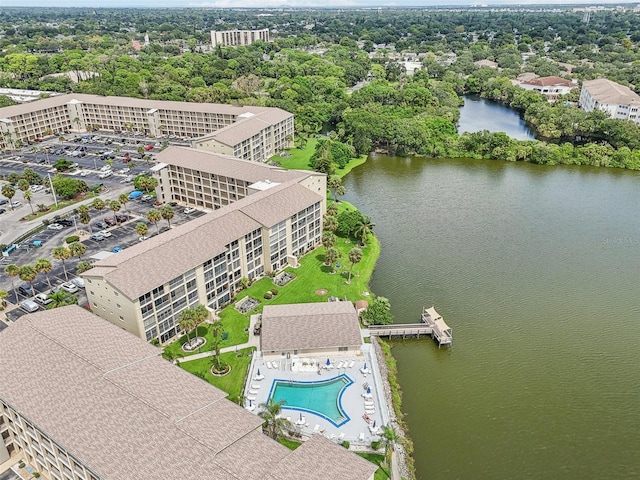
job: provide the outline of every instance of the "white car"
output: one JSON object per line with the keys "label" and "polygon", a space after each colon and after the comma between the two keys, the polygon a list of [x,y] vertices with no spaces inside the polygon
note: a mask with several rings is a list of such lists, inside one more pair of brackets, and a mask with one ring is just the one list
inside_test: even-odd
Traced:
{"label": "white car", "polygon": [[142,201],[148,201],[152,199],[154,197],[151,195],[146,194],[148,195],[143,195],[141,198]]}
{"label": "white car", "polygon": [[84,170],[79,173],[79,176],[84,177],[85,177],[90,174],[90,172],[86,170]]}
{"label": "white car", "polygon": [[113,174],[114,173],[110,170],[106,171],[105,171],[99,175],[100,180],[101,179],[104,179],[112,176]]}
{"label": "white car", "polygon": [[138,240],[141,242],[146,240],[149,238],[146,236],[140,236]]}
{"label": "white car", "polygon": [[186,207],[183,212],[184,214],[188,214],[192,213],[196,211],[196,209],[192,207]]}
{"label": "white car", "polygon": [[110,165],[105,165],[99,169],[101,170],[99,171],[104,172],[111,171],[112,169]]}
{"label": "white car", "polygon": [[47,295],[43,293],[38,293],[40,294],[35,295],[34,300],[38,303],[44,306],[45,306],[53,302],[53,300]]}
{"label": "white car", "polygon": [[85,288],[85,283],[83,278],[79,277],[76,277],[72,279],[69,282],[75,285],[79,288]]}
{"label": "white car", "polygon": [[61,286],[62,290],[63,290],[69,293],[74,293],[78,292],[78,288],[75,284],[71,283],[63,283]]}
{"label": "white car", "polygon": [[44,189],[45,188],[41,185],[31,185],[29,188],[30,191],[34,193],[40,191]]}
{"label": "white car", "polygon": [[47,228],[53,230],[62,230],[64,227],[61,225],[57,223],[51,223],[53,224],[49,224]]}
{"label": "white car", "polygon": [[108,238],[112,236],[112,233],[106,230],[101,230],[103,231],[99,231],[98,234],[102,235],[104,238]]}
{"label": "white car", "polygon": [[22,204],[22,202],[18,201],[12,201],[11,203],[11,207],[16,208],[21,206]]}

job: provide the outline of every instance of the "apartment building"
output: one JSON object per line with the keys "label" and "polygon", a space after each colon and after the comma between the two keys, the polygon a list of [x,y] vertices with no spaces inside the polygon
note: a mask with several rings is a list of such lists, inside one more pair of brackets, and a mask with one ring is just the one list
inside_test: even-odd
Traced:
{"label": "apartment building", "polygon": [[211,37],[212,45],[214,48],[218,46],[234,46],[249,45],[257,41],[269,42],[270,38],[269,29],[253,30],[236,30],[218,31],[211,31]]}
{"label": "apartment building", "polygon": [[598,109],[609,114],[610,118],[615,119],[629,120],[640,125],[640,96],[627,87],[603,78],[584,81],[580,95],[579,104],[582,109],[588,112]]}
{"label": "apartment building", "polygon": [[[230,105],[149,100],[124,97],[110,97],[80,94],[72,94],[53,97],[19,105],[0,108],[0,148],[10,148],[49,135],[64,131],[85,132],[94,128],[110,131],[140,131],[151,137],[160,137],[164,135],[172,135],[182,138],[203,140],[194,142],[194,147],[238,156],[252,161],[263,162],[273,155],[292,145],[294,132],[293,115],[280,109],[248,106],[242,107]],[[210,136],[220,130],[220,137]]]}
{"label": "apartment building", "polygon": [[25,316],[0,333],[0,363],[2,367],[0,386],[0,460],[21,458],[43,478],[53,480],[205,479],[236,480],[264,479],[269,480],[319,479],[372,480],[378,467],[319,435],[315,435],[293,452],[261,433],[262,419],[226,399],[226,393],[161,358],[161,350],[100,319],[78,306],[69,306]]}
{"label": "apartment building", "polygon": [[157,155],[158,164],[151,169],[158,180],[156,191],[157,199],[164,202],[176,201],[189,206],[207,210],[215,210],[230,204],[258,191],[265,190],[275,185],[294,180],[321,195],[326,195],[326,176],[315,172],[291,170],[285,170],[279,167],[242,160],[234,157],[188,148],[171,146]]}
{"label": "apartment building", "polygon": [[518,83],[518,86],[526,90],[530,90],[538,92],[547,97],[549,101],[555,101],[559,95],[569,94],[572,89],[578,88],[578,84],[572,81],[556,76],[548,76],[546,77],[539,77],[523,81]]}
{"label": "apartment building", "polygon": [[181,311],[201,303],[213,310],[218,310],[230,303],[239,289],[243,278],[253,280],[269,272],[278,271],[288,265],[296,265],[297,258],[321,244],[322,218],[326,197],[325,183],[325,179],[314,174],[306,182],[314,186],[313,191],[297,178],[281,184],[273,182],[262,189],[224,207],[147,240],[95,263],[93,268],[83,274],[89,304],[95,314],[148,341],[157,339],[163,344],[182,332],[176,321]]}

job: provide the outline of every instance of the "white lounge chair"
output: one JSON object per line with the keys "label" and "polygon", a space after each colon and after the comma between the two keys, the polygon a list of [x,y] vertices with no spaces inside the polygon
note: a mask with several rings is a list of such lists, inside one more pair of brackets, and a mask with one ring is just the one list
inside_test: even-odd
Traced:
{"label": "white lounge chair", "polygon": [[373,401],[365,401],[364,404],[365,408],[368,407],[374,407],[375,405]]}
{"label": "white lounge chair", "polygon": [[249,411],[253,411],[255,408],[255,404],[251,403],[250,405],[245,406],[245,410],[246,409]]}
{"label": "white lounge chair", "polygon": [[345,435],[345,433],[340,433],[340,436],[339,434],[337,438],[340,442],[341,441],[344,439]]}
{"label": "white lounge chair", "polygon": [[368,408],[364,410],[367,415],[371,415],[375,414],[375,409],[373,408]]}
{"label": "white lounge chair", "polygon": [[344,366],[344,362],[340,362],[337,367],[338,369],[342,369]]}
{"label": "white lounge chair", "polygon": [[272,361],[273,368],[277,370],[279,369],[279,365],[278,363],[274,361],[273,363]]}
{"label": "white lounge chair", "polygon": [[258,384],[252,384],[251,387],[253,389],[259,389],[260,387],[260,385]]}
{"label": "white lounge chair", "polygon": [[352,368],[355,364],[355,361],[350,361],[348,365],[348,368]]}
{"label": "white lounge chair", "polygon": [[250,393],[248,394],[254,396],[258,394],[258,390],[251,389],[248,393]]}
{"label": "white lounge chair", "polygon": [[358,437],[358,441],[363,442],[365,441],[365,433],[363,432],[361,432]]}
{"label": "white lounge chair", "polygon": [[250,396],[246,396],[246,400],[256,401],[254,400],[256,400],[256,396],[254,395],[248,395]]}
{"label": "white lounge chair", "polygon": [[320,429],[320,424],[316,424],[313,430],[314,435],[315,434],[319,433]]}
{"label": "white lounge chair", "polygon": [[265,363],[268,369],[272,369],[273,368],[271,363],[272,362],[269,361],[265,362]]}
{"label": "white lounge chair", "polygon": [[256,381],[260,381],[264,379],[265,378],[264,375],[258,375],[254,376],[253,380]]}

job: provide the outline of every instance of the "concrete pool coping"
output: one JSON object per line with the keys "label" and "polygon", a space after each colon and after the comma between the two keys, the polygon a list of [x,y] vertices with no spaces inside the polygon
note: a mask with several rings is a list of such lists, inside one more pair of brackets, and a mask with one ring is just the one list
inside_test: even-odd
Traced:
{"label": "concrete pool coping", "polygon": [[[271,393],[274,381],[289,381],[316,382],[320,379],[325,380],[344,374],[355,382],[344,389],[341,397],[343,409],[350,419],[339,426],[313,412],[305,411],[303,417],[304,423],[300,424],[299,419],[295,414],[300,410],[283,406],[282,416],[290,418],[294,426],[298,427],[303,438],[317,433],[338,442],[346,439],[354,446],[368,447],[371,441],[379,439],[378,433],[369,428],[375,422],[378,428],[389,424],[389,411],[385,399],[380,371],[371,344],[363,344],[360,355],[330,356],[334,365],[344,362],[349,363],[354,360],[354,367],[328,370],[322,369],[318,372],[297,372],[291,370],[291,363],[298,359],[275,356],[263,357],[259,351],[252,358],[245,391],[245,398],[251,397],[252,413],[258,414],[261,403],[266,403]],[[375,406],[375,412],[368,415],[372,423],[367,422],[363,417],[365,413],[364,384],[368,384],[371,389],[371,400]],[[366,362],[369,374],[365,376],[360,370]],[[277,369],[267,368],[266,361],[277,364]],[[325,361],[327,356],[318,356],[304,355]],[[260,380],[255,380],[258,369],[264,378]],[[249,392],[258,390],[254,395]],[[245,407],[250,405],[247,399]],[[251,388],[258,385],[258,389]]]}

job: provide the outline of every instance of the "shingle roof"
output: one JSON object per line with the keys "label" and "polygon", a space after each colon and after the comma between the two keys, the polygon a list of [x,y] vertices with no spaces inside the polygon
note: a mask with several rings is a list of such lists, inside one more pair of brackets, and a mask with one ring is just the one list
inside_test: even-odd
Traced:
{"label": "shingle roof", "polygon": [[[314,471],[313,480],[354,480],[372,477],[377,469],[375,465],[362,458],[352,459],[353,455],[347,450],[342,447],[342,452],[336,452],[334,443],[320,435],[314,435],[294,451],[274,468],[270,475],[273,480],[299,480],[304,477],[303,472]],[[322,459],[332,457],[332,461],[328,466]]]}
{"label": "shingle roof", "polygon": [[301,349],[333,348],[359,346],[362,342],[357,313],[352,303],[347,300],[337,302],[326,302],[284,305],[269,305],[264,307],[262,317],[261,347],[263,351],[283,351]]}
{"label": "shingle roof", "polygon": [[310,172],[306,172],[294,170],[285,170],[281,168],[240,159],[234,157],[206,151],[189,148],[171,146],[157,154],[158,161],[166,164],[190,169],[212,174],[221,175],[253,183],[266,179],[280,183],[293,179],[309,176]]}
{"label": "shingle roof", "polygon": [[213,139],[221,143],[232,147],[253,136],[259,133],[269,126],[282,122],[288,118],[292,118],[294,114],[278,109],[274,109],[271,111],[266,111],[254,116],[249,116],[243,119],[239,119],[234,123],[217,130],[212,133],[196,139],[196,141],[203,141]]}
{"label": "shingle roof", "polygon": [[177,478],[229,480],[308,478],[325,478],[325,472],[341,473],[331,478],[362,480],[368,478],[374,466],[326,440],[311,440],[309,446],[292,452],[259,433],[262,419],[223,398],[224,393],[207,383],[160,358],[160,350],[77,306],[70,306],[24,316],[0,334],[0,364],[2,368],[0,398],[81,462],[98,477],[111,480],[173,479]]}
{"label": "shingle roof", "polygon": [[[103,277],[115,288],[132,300],[173,279],[223,252],[227,244],[260,227],[270,227],[299,211],[322,200],[322,197],[292,180],[264,191],[257,192],[229,205],[132,246],[117,254],[96,262],[95,267],[82,274],[87,277]],[[204,248],[188,248],[193,245],[200,245]]]}
{"label": "shingle roof", "polygon": [[640,96],[627,87],[607,79],[601,78],[599,79],[583,81],[583,87],[587,89],[593,98],[600,103],[625,105],[640,104]]}
{"label": "shingle roof", "polygon": [[577,84],[569,80],[556,76],[548,76],[546,77],[540,77],[523,82],[523,83],[532,85],[541,86],[557,86],[559,85],[569,87],[577,87]]}

